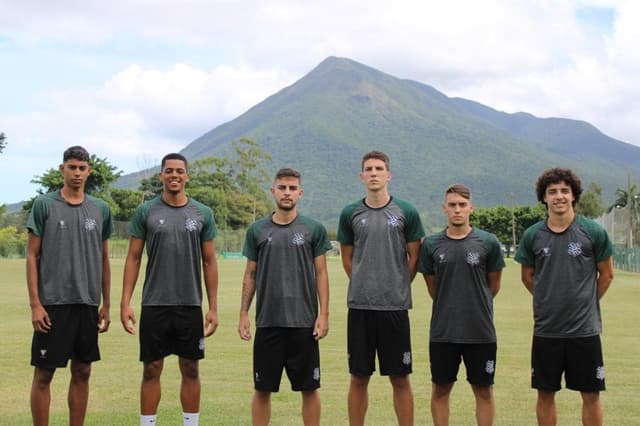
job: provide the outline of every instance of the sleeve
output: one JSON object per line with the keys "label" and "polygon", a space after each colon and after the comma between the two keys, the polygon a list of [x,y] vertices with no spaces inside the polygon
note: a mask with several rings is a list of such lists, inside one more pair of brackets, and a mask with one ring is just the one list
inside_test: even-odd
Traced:
{"label": "sleeve", "polygon": [[217,235],[217,228],[213,214],[213,211],[209,207],[202,205],[201,208],[203,216],[204,221],[203,226],[201,233],[201,241],[208,241],[214,239]]}
{"label": "sleeve", "polygon": [[494,272],[498,271],[502,269],[506,266],[501,248],[500,242],[497,237],[493,234],[489,234],[487,242],[488,246],[488,253],[487,272]]}
{"label": "sleeve", "polygon": [[42,196],[38,196],[34,201],[26,225],[27,229],[37,236],[42,237],[46,220],[48,213],[48,202],[47,204]]}
{"label": "sleeve", "polygon": [[146,203],[137,207],[135,211],[128,230],[130,236],[144,240],[146,237],[146,225],[145,227],[147,209],[147,205]]}
{"label": "sleeve", "polygon": [[323,255],[332,248],[328,236],[326,229],[321,223],[317,223],[314,229],[314,257],[317,257]]}
{"label": "sleeve", "polygon": [[418,272],[429,275],[434,275],[435,273],[433,266],[432,257],[430,247],[430,239],[428,238],[422,242],[418,263]]}
{"label": "sleeve", "polygon": [[347,207],[342,210],[339,220],[339,223],[337,235],[337,239],[340,243],[349,245],[353,245],[354,239],[353,230],[351,225],[351,221],[352,209]]}
{"label": "sleeve", "polygon": [[597,262],[604,260],[613,255],[613,245],[605,229],[601,226],[594,222],[591,228],[591,235],[594,242],[594,253],[596,261]]}
{"label": "sleeve", "polygon": [[532,250],[532,240],[534,235],[537,228],[534,224],[534,226],[526,230],[521,240],[516,253],[514,260],[524,266],[535,266],[535,259],[534,254]]}
{"label": "sleeve", "polygon": [[112,234],[113,230],[113,219],[110,207],[106,202],[100,204],[100,208],[102,209],[103,220],[102,229],[102,240],[104,241],[109,239]]}
{"label": "sleeve", "polygon": [[248,259],[254,261],[258,261],[257,256],[256,233],[256,222],[249,227],[246,234],[242,254]]}
{"label": "sleeve", "polygon": [[406,221],[405,232],[405,238],[407,242],[411,242],[416,241],[421,239],[425,236],[425,232],[418,212],[416,208],[408,204],[403,206],[403,210],[405,217]]}

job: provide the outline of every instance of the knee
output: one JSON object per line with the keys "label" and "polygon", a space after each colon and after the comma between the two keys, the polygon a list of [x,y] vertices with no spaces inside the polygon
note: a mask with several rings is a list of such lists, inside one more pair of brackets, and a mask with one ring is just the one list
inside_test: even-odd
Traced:
{"label": "knee", "polygon": [[488,402],[492,400],[493,399],[492,388],[491,386],[473,386],[473,391],[475,396],[477,400],[482,401]]}
{"label": "knee", "polygon": [[396,390],[411,390],[411,387],[409,378],[406,374],[402,376],[390,376],[390,380],[392,387]]}
{"label": "knee", "polygon": [[363,376],[351,375],[351,380],[350,382],[352,387],[361,388],[367,388],[369,383],[370,377],[368,376]]}
{"label": "knee", "polygon": [[180,368],[183,379],[194,380],[199,380],[199,365],[197,360],[180,359]]}
{"label": "knee", "polygon": [[143,381],[147,382],[159,380],[162,370],[163,366],[162,361],[151,361],[153,362],[148,362],[144,364],[143,371]]}
{"label": "knee", "polygon": [[36,368],[34,373],[34,377],[33,381],[34,385],[40,388],[47,388],[50,384],[52,380],[54,375],[55,369],[50,369]]}
{"label": "knee", "polygon": [[91,373],[91,363],[71,363],[71,374],[72,380],[85,382],[89,380]]}

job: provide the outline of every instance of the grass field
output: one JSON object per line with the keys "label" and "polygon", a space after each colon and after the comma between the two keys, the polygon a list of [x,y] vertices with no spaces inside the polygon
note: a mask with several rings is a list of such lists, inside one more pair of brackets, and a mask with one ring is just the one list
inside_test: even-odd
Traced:
{"label": "grass field", "polygon": [[[251,344],[240,340],[236,332],[242,274],[245,262],[239,260],[220,260],[219,328],[216,334],[207,340],[207,357],[201,364],[202,390],[201,425],[250,425],[250,403],[252,395]],[[640,373],[638,327],[640,323],[640,275],[617,271],[612,287],[603,300],[604,331],[603,337],[608,390],[602,394],[606,425],[637,425],[640,421]],[[535,391],[529,387],[529,358],[532,323],[531,299],[519,280],[519,266],[509,260],[503,276],[503,285],[495,303],[495,317],[499,338],[495,392],[497,404],[496,425],[535,425]],[[3,296],[0,302],[0,378],[0,425],[30,425],[29,397],[32,369],[29,365],[31,328],[23,260],[0,260],[0,286]],[[119,321],[119,304],[123,260],[112,260],[113,279],[112,324],[109,332],[101,336],[102,361],[93,365],[87,425],[138,425],[139,388],[141,365],[138,361],[138,339],[124,332]],[[329,258],[331,292],[330,333],[321,343],[323,423],[335,426],[347,424],[346,398],[349,379],[346,357],[346,294],[347,281],[338,258]],[[431,424],[429,405],[430,386],[427,353],[428,320],[430,316],[430,302],[421,276],[414,281],[414,308],[411,312],[414,368],[412,378],[417,426]],[[179,425],[181,410],[178,397],[179,377],[176,357],[166,359],[163,377],[163,394],[158,417],[160,425]],[[371,381],[367,425],[393,425],[395,421],[388,379],[375,375]],[[285,376],[280,393],[273,396],[272,425],[300,425],[300,395],[291,391]],[[462,369],[459,382],[454,389],[451,402],[451,425],[474,425],[473,399]],[[67,425],[66,391],[69,371],[60,368],[52,384],[51,425]],[[562,389],[557,396],[560,425],[580,425],[580,398],[578,393]],[[139,281],[135,295],[139,297],[141,286]],[[139,313],[137,297],[134,305]]]}

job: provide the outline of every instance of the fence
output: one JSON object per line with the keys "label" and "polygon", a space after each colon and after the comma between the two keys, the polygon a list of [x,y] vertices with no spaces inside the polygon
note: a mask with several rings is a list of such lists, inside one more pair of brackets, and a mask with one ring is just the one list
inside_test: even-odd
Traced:
{"label": "fence", "polygon": [[636,247],[634,248],[618,248],[614,251],[613,260],[615,268],[627,271],[636,272],[640,272],[640,247]]}

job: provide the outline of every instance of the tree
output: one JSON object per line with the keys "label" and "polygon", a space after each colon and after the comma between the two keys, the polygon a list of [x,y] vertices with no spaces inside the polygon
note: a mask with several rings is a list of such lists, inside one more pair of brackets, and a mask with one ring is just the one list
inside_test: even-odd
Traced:
{"label": "tree", "polygon": [[605,207],[603,206],[602,195],[602,188],[598,185],[592,182],[589,186],[588,190],[581,195],[580,200],[576,207],[576,212],[590,218],[599,218],[605,211]]}
{"label": "tree", "polygon": [[0,152],[1,154],[6,146],[6,138],[4,133],[2,132],[0,132]]}
{"label": "tree", "polygon": [[628,227],[629,233],[627,239],[627,247],[630,248],[634,246],[634,238],[637,234],[637,227],[640,220],[640,194],[638,194],[637,187],[634,183],[632,186],[630,175],[629,177],[627,189],[619,188],[615,190],[615,199],[612,205],[609,206],[606,211],[609,213],[614,209],[619,208],[626,208],[629,215],[629,223]]}
{"label": "tree", "polygon": [[121,221],[130,221],[137,207],[142,202],[143,196],[143,192],[129,189],[120,189],[114,188],[109,191],[111,198],[117,207],[112,211],[114,220]]}
{"label": "tree", "polygon": [[[103,199],[109,203],[112,208],[115,205],[109,194],[110,185],[114,182],[121,176],[122,172],[117,170],[117,168],[109,163],[106,158],[100,158],[93,154],[89,158],[89,163],[92,169],[85,186],[85,192],[89,194]],[[42,175],[36,177],[30,182],[38,184],[42,187],[37,190],[38,195],[56,191],[62,188],[64,183],[63,177],[58,168],[51,168]],[[23,204],[23,210],[30,211],[35,197]]]}

